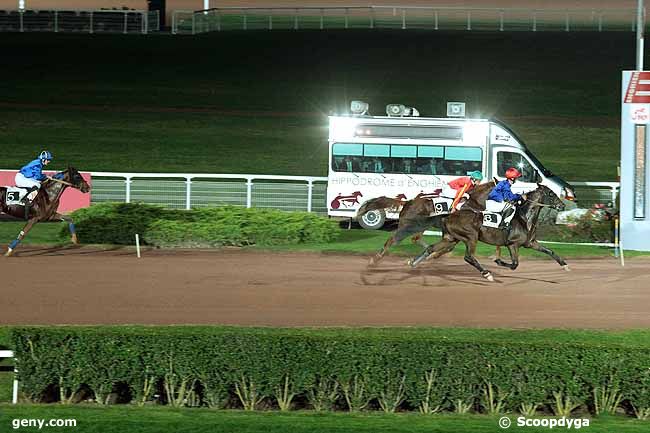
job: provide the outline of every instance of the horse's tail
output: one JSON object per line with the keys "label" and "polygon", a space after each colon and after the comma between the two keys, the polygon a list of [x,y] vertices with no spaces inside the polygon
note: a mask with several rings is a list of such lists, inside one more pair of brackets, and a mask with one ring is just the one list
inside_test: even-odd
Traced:
{"label": "horse's tail", "polygon": [[358,216],[364,215],[366,213],[370,211],[382,209],[389,209],[395,213],[404,203],[403,201],[396,199],[383,196],[368,200],[362,204],[357,213]]}

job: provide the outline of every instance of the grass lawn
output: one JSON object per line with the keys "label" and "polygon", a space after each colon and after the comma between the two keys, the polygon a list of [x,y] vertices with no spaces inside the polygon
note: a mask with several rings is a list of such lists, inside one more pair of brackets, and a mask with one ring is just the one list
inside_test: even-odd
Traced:
{"label": "grass lawn", "polygon": [[[269,247],[249,247],[280,251],[301,251],[364,254],[374,254],[381,248],[390,235],[391,226],[377,232],[355,228],[350,230],[342,230],[339,239],[326,243],[315,243]],[[63,244],[69,241],[67,237],[62,241],[59,237],[59,231],[68,229],[64,223],[53,222],[37,224],[24,239],[23,244],[28,245],[40,245]],[[613,257],[614,252],[612,248],[593,246],[551,244],[547,246],[563,257]],[[0,225],[0,242],[8,243],[16,236],[23,226],[24,222],[16,222],[2,221]],[[412,256],[421,252],[423,248],[406,240],[399,245],[391,248],[390,255]],[[521,256],[535,258],[548,259],[547,255],[531,250],[523,248],[519,251]],[[477,250],[479,256],[491,256],[494,252],[494,247],[480,243]],[[425,243],[431,244],[439,240],[439,236],[424,236]],[[460,245],[450,254],[460,256],[464,255],[464,246]],[[648,255],[647,253],[625,252],[626,256]],[[507,255],[507,250],[503,253]]]}
{"label": "grass lawn", "polygon": [[26,162],[45,146],[55,153],[53,169],[62,169],[69,163],[82,170],[103,171],[247,173],[325,176],[327,170],[327,114],[346,111],[351,99],[369,101],[372,114],[383,115],[385,104],[399,102],[417,107],[423,116],[444,116],[447,100],[466,100],[470,117],[500,117],[518,133],[548,168],[568,180],[614,181],[619,153],[620,70],[633,68],[635,58],[633,33],[473,33],[334,30],[330,31],[224,32],[193,37],[47,34],[8,34],[0,42],[4,55],[0,65],[0,146],[11,151],[0,153],[0,168],[15,168]]}
{"label": "grass lawn", "polygon": [[[315,413],[301,412],[287,413],[269,412],[217,411],[205,409],[187,409],[120,407],[75,407],[56,405],[22,405],[18,406],[2,405],[0,409],[0,424],[9,431],[13,419],[25,418],[36,419],[76,419],[76,428],[58,428],[62,431],[110,433],[132,432],[153,433],[171,432],[175,433],[188,432],[226,432],[249,433],[257,432],[300,433],[334,432],[375,433],[380,432],[403,433],[443,433],[494,432],[503,431],[498,426],[499,417],[476,415],[443,415],[425,416],[416,414],[342,413]],[[598,433],[646,433],[650,423],[622,417],[598,417],[590,420],[588,431]],[[524,432],[546,432],[549,428],[513,427],[505,431]],[[20,431],[36,432],[39,428],[21,428]],[[512,422],[516,425],[516,415],[510,415]]]}

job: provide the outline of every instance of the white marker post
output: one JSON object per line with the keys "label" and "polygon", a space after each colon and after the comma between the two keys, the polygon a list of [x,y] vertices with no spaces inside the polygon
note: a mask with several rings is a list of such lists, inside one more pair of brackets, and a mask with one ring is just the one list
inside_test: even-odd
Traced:
{"label": "white marker post", "polygon": [[137,258],[141,258],[140,249],[139,234],[135,234],[136,248]]}

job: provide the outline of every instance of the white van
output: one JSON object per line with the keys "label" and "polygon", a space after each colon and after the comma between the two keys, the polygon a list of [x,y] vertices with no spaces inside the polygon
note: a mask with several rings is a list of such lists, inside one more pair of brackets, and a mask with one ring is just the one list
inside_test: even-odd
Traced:
{"label": "white van", "polygon": [[[535,189],[537,181],[547,186],[563,199],[572,200],[575,196],[573,189],[567,182],[552,174],[527,148],[521,139],[499,121],[484,119],[469,119],[462,117],[434,118],[419,117],[416,109],[397,104],[387,106],[387,116],[367,116],[367,104],[354,100],[350,116],[329,116],[329,162],[327,196],[328,216],[357,219],[357,209],[367,200],[381,196],[408,200],[420,194],[436,196],[445,183],[478,169],[484,174],[484,181],[491,178],[504,179],[506,168],[516,167],[523,175],[512,188],[514,193],[522,193]],[[387,219],[397,219],[398,214],[379,210],[366,213],[358,221],[365,229],[376,229],[382,227]],[[448,103],[448,116],[464,115],[464,103]]]}

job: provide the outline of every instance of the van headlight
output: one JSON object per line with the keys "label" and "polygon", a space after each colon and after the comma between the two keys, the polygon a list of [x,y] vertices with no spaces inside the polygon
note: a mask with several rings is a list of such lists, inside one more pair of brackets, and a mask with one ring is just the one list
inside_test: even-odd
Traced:
{"label": "van headlight", "polygon": [[565,187],[563,187],[560,198],[566,200],[570,201],[574,201],[575,199],[575,195],[573,191],[569,188]]}

